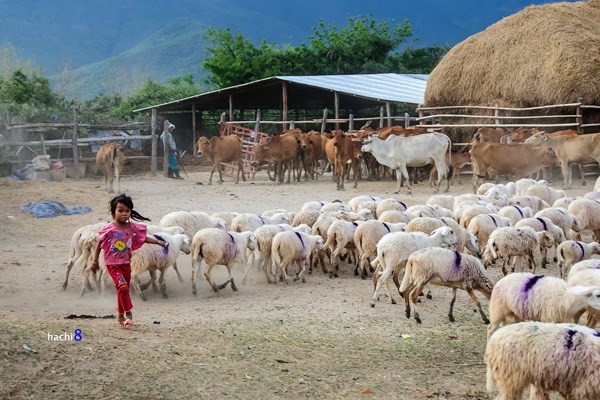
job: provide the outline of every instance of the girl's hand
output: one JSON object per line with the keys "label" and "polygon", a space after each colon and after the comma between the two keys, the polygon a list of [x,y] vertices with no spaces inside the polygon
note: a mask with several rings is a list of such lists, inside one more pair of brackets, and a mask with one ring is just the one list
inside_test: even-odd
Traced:
{"label": "girl's hand", "polygon": [[91,272],[94,273],[99,269],[99,265],[98,261],[93,261],[92,263]]}

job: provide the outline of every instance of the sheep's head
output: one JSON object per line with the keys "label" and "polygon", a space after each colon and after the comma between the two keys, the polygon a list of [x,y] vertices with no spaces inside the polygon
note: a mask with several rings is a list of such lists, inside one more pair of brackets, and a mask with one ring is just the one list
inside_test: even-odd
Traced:
{"label": "sheep's head", "polygon": [[600,287],[596,287],[574,286],[576,287],[571,287],[567,289],[567,291],[577,296],[585,296],[587,299],[587,304],[591,307],[595,309],[600,311]]}
{"label": "sheep's head", "polygon": [[182,244],[180,250],[181,251],[187,255],[188,255],[191,253],[191,249],[190,240],[187,236],[182,234],[177,236],[181,236]]}
{"label": "sheep's head", "polygon": [[248,232],[248,236],[247,247],[249,250],[253,251],[256,249],[256,245],[257,241],[256,242],[256,237],[253,232]]}
{"label": "sheep's head", "polygon": [[479,244],[476,236],[470,233],[468,233],[468,239],[469,239],[466,246],[470,251],[478,257],[481,257],[481,253]]}

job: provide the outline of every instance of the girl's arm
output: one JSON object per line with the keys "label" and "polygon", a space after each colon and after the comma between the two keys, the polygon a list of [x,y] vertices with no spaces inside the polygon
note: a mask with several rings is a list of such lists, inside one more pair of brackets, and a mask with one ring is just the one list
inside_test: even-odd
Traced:
{"label": "girl's arm", "polygon": [[156,244],[166,248],[168,245],[168,241],[158,240],[151,236],[146,236],[145,243]]}
{"label": "girl's arm", "polygon": [[95,273],[98,270],[99,266],[98,262],[99,256],[99,254],[101,250],[101,244],[99,239],[93,254],[93,259],[91,271]]}

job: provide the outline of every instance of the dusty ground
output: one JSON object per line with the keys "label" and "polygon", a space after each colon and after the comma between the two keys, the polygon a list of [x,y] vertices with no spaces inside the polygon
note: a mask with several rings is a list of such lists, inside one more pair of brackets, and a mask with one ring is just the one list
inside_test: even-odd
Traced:
{"label": "dusty ground", "polygon": [[[257,271],[247,285],[239,284],[239,293],[228,289],[215,296],[200,276],[198,297],[191,294],[191,257],[181,255],[178,263],[186,281],[181,284],[171,270],[167,279],[169,300],[149,290],[147,303],[133,295],[137,330],[125,331],[112,319],[64,319],[68,314],[112,315],[115,301],[114,289],[102,296],[92,291],[80,298],[80,271],[73,272],[66,292],[61,290],[70,237],[79,226],[109,219],[107,204],[110,196],[103,191],[100,179],[67,180],[63,182],[17,182],[4,177],[0,181],[0,357],[0,398],[14,399],[115,398],[154,399],[200,398],[213,399],[271,398],[416,399],[485,399],[485,327],[466,293],[459,293],[453,324],[446,317],[450,290],[434,287],[434,300],[424,300],[421,310],[423,325],[404,318],[403,307],[382,301],[374,308],[369,307],[372,283],[353,276],[348,265],[337,280],[316,272],[303,283],[268,285]],[[224,185],[209,186],[206,168],[188,165],[189,179],[178,181],[142,174],[125,176],[120,187],[133,197],[136,210],[156,221],[170,211],[183,210],[260,212],[275,208],[298,210],[305,201],[339,199],[345,202],[360,193],[390,198],[394,182],[359,182],[359,188],[338,192],[327,174],[318,181],[276,186],[267,180],[265,172],[259,172],[254,182],[235,184],[230,176]],[[88,205],[94,210],[87,214],[38,220],[19,210],[27,203],[55,199],[69,206]],[[398,196],[410,205],[424,202],[432,190],[421,183],[413,196]],[[48,335],[70,334],[78,328],[82,330],[82,341],[48,341]],[[451,195],[470,191],[470,184],[451,188]],[[584,194],[581,186],[569,193]]]}

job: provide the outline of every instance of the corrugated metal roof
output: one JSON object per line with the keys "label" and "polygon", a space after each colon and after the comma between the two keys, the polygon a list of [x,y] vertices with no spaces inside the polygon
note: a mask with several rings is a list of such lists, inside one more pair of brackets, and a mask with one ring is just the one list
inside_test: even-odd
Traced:
{"label": "corrugated metal roof", "polygon": [[286,81],[330,90],[351,95],[355,95],[374,99],[380,101],[387,101],[397,103],[406,103],[418,105],[423,103],[425,90],[429,75],[421,74],[400,74],[389,73],[385,74],[329,75],[307,76],[276,76],[275,78]]}
{"label": "corrugated metal roof", "polygon": [[[269,101],[279,105],[281,97],[280,92],[269,93],[264,89],[274,82],[281,81],[312,88],[319,90],[326,90],[354,97],[380,102],[402,103],[416,106],[423,103],[425,90],[429,75],[423,74],[402,74],[387,73],[381,74],[327,75],[303,76],[275,76],[247,83],[203,93],[185,98],[136,110],[134,112],[146,111],[155,108],[160,108],[172,109],[198,102],[213,106],[213,108],[228,107],[228,96],[243,91],[248,94],[251,90],[259,91],[253,97],[247,100],[247,104],[243,104],[246,108],[251,106],[250,102],[258,100],[256,96],[265,98]],[[240,96],[236,96],[236,102],[240,103]],[[303,108],[298,103],[297,108]]]}

